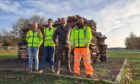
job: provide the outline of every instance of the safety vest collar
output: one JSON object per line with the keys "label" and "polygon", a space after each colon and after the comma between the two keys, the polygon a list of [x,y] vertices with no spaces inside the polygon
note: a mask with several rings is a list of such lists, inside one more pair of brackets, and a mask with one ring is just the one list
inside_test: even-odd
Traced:
{"label": "safety vest collar", "polygon": [[78,30],[82,29],[86,29],[88,27],[84,25],[80,28],[76,27],[75,29]]}

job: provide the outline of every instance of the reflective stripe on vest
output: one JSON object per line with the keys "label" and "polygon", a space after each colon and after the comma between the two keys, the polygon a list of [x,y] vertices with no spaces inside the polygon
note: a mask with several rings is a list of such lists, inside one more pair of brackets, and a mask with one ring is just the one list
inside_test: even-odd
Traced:
{"label": "reflective stripe on vest", "polygon": [[86,55],[80,54],[74,54],[74,56],[92,56],[89,54],[84,54]]}

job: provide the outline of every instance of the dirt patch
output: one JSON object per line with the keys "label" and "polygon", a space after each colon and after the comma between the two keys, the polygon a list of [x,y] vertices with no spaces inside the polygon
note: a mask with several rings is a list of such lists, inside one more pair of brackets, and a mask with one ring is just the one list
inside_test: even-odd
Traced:
{"label": "dirt patch", "polygon": [[[93,79],[94,78],[103,79],[107,80],[114,81],[120,70],[124,61],[124,59],[109,59],[105,62],[101,62],[93,64],[92,65],[94,69]],[[22,60],[11,58],[0,58],[0,69],[3,70],[9,70],[24,71],[26,69],[28,62],[27,60]],[[70,75],[68,74],[67,74],[66,65],[62,64],[64,65],[62,65],[61,74],[66,75]],[[82,63],[81,65],[81,77],[86,77],[85,72],[84,74],[85,69]],[[47,68],[45,72],[47,73]]]}

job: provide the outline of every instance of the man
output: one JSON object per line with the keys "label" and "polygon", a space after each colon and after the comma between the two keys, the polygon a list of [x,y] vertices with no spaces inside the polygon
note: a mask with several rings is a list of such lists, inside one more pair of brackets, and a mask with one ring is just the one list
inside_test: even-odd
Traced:
{"label": "man", "polygon": [[44,68],[47,60],[48,64],[49,63],[50,70],[53,74],[55,72],[54,69],[54,59],[55,45],[52,39],[53,33],[54,35],[55,28],[53,26],[53,20],[52,19],[48,19],[48,27],[45,27],[44,30],[44,43],[43,54],[40,66],[41,69],[39,71],[41,74],[44,70]]}
{"label": "man", "polygon": [[32,72],[33,64],[33,57],[35,60],[35,71],[38,71],[39,61],[38,56],[40,44],[41,46],[43,39],[43,37],[41,32],[38,28],[38,24],[37,23],[33,23],[32,25],[32,29],[29,30],[26,35],[26,39],[28,44],[28,52],[29,56],[28,63],[28,67],[27,71],[30,72]]}
{"label": "man", "polygon": [[83,18],[79,18],[77,23],[77,27],[74,28],[71,33],[71,39],[70,37],[72,47],[74,47],[74,65],[73,69],[74,71],[74,75],[78,76],[79,74],[80,76],[80,63],[82,57],[84,64],[84,65],[86,69],[85,74],[86,72],[87,77],[92,78],[93,70],[92,66],[91,65],[90,53],[89,49],[89,45],[91,41],[92,35],[90,27],[84,25],[84,20]]}
{"label": "man", "polygon": [[59,75],[60,73],[61,64],[63,57],[63,53],[65,53],[65,57],[67,62],[66,65],[67,63],[67,69],[69,73],[73,72],[71,71],[70,60],[70,50],[71,52],[70,43],[70,35],[71,29],[68,27],[67,22],[65,18],[61,18],[60,20],[61,26],[57,28],[53,36],[53,41],[54,39],[55,44],[57,44],[57,51],[56,66],[56,74]]}

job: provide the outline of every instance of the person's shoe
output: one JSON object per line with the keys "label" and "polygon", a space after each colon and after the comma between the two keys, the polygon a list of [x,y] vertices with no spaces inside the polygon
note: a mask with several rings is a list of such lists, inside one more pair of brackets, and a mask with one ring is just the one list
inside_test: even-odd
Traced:
{"label": "person's shoe", "polygon": [[39,69],[38,72],[39,73],[43,73],[45,71],[43,69]]}
{"label": "person's shoe", "polygon": [[68,71],[67,74],[69,75],[73,75],[74,74],[73,71]]}
{"label": "person's shoe", "polygon": [[27,67],[26,72],[31,73],[32,73],[32,68],[28,68]]}
{"label": "person's shoe", "polygon": [[60,73],[60,71],[57,71],[56,74],[59,75]]}
{"label": "person's shoe", "polygon": [[53,69],[50,70],[51,73],[55,73],[55,70]]}
{"label": "person's shoe", "polygon": [[35,68],[35,72],[38,72],[40,70],[36,69]]}
{"label": "person's shoe", "polygon": [[89,75],[88,73],[87,78],[93,78],[93,77],[90,73]]}

